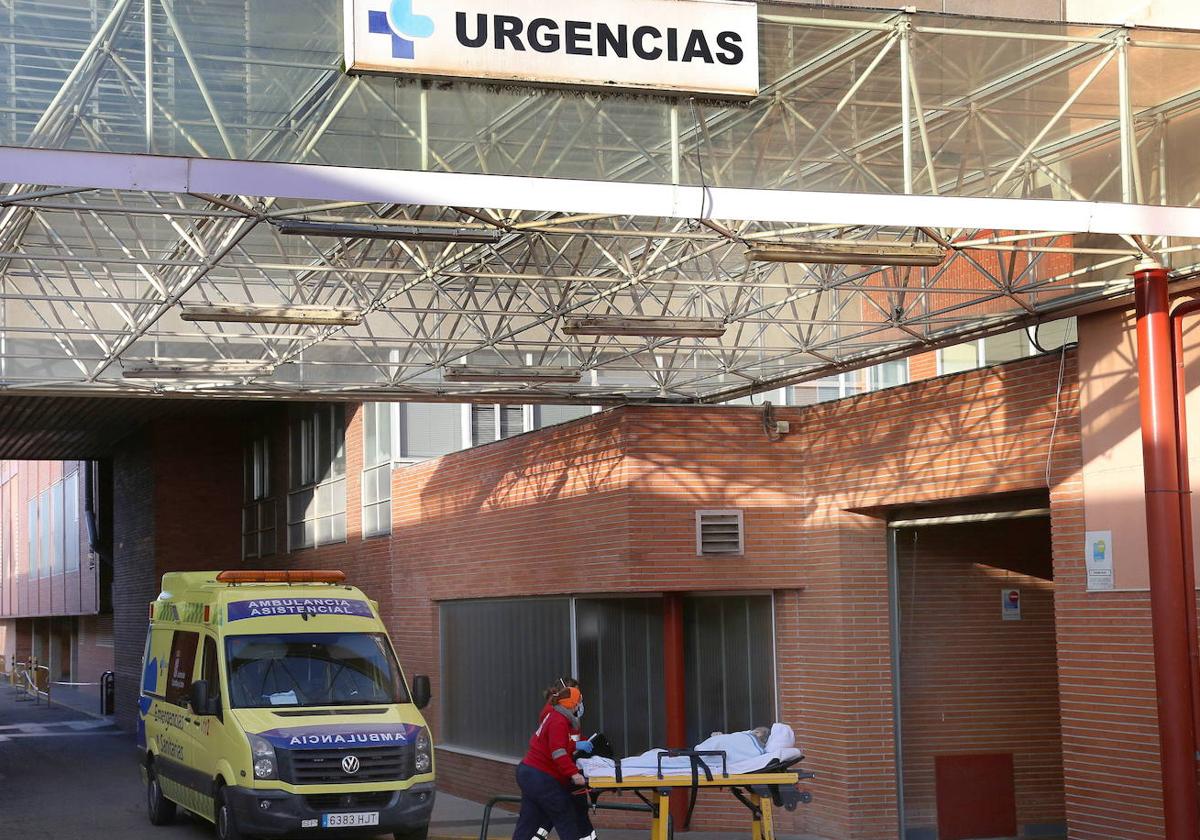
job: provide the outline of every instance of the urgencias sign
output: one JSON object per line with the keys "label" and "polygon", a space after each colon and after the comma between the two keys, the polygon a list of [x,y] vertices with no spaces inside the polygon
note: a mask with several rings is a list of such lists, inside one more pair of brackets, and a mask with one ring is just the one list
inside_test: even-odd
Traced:
{"label": "urgencias sign", "polygon": [[759,57],[757,7],[754,3],[723,0],[562,0],[552,3],[535,0],[344,0],[346,70],[581,86],[600,86],[728,96],[755,96],[759,88]]}

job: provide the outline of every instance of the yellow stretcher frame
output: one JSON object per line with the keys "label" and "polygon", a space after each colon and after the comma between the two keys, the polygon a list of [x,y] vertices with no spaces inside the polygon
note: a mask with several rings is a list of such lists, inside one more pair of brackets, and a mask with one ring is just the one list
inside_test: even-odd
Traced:
{"label": "yellow stretcher frame", "polygon": [[806,778],[812,778],[813,774],[800,771],[784,771],[726,775],[713,774],[712,780],[702,777],[694,781],[690,776],[666,776],[660,779],[654,776],[627,777],[619,781],[614,778],[588,778],[588,787],[595,791],[649,791],[652,797],[650,803],[653,810],[650,840],[670,840],[669,802],[672,790],[699,788],[747,788],[746,797],[752,807],[751,840],[774,840],[771,797],[755,793],[751,787],[793,785]]}

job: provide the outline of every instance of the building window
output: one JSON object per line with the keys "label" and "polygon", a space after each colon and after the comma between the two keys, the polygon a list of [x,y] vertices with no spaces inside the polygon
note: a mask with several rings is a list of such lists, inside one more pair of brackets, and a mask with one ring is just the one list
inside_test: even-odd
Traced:
{"label": "building window", "polygon": [[[571,673],[572,661],[569,598],[502,601],[471,601],[444,603],[441,608],[441,646],[444,743],[494,755],[520,757],[525,751],[542,698],[539,692],[555,678]],[[481,697],[486,695],[486,714],[481,714]]]}
{"label": "building window", "polygon": [[959,373],[975,369],[980,366],[980,342],[974,341],[941,349],[937,353],[937,369],[939,375]]}
{"label": "building window", "polygon": [[276,550],[276,502],[272,495],[271,478],[271,442],[269,436],[264,435],[245,444],[243,461],[244,469],[244,486],[242,516],[242,559],[256,559],[273,555]]}
{"label": "building window", "polygon": [[687,727],[689,744],[697,743],[716,731],[726,732],[741,731],[760,725],[769,725],[776,720],[773,599],[770,595],[691,597],[684,600],[685,674],[687,689]]}
{"label": "building window", "polygon": [[288,508],[288,534],[290,551],[343,541],[346,537],[345,428],[345,406],[340,404],[301,408],[293,411],[289,428],[290,458]]}
{"label": "building window", "polygon": [[897,361],[887,362],[868,368],[868,390],[874,391],[898,386],[908,383],[908,364],[906,358]]}
{"label": "building window", "polygon": [[30,579],[40,577],[40,561],[38,548],[39,534],[38,502],[36,497],[28,500],[28,516],[26,529],[27,533],[27,555],[28,575]]}
{"label": "building window", "polygon": [[942,349],[937,352],[938,371],[939,375],[958,373],[1028,357],[1043,351],[1051,352],[1075,341],[1076,319],[1068,318],[1024,329],[1017,330]]}
{"label": "building window", "polygon": [[[442,697],[446,744],[474,752],[516,758],[523,754],[542,699],[538,691],[557,677],[572,673],[580,679],[587,699],[586,730],[606,732],[619,754],[636,754],[664,743],[666,723],[663,703],[663,600],[659,597],[532,598],[492,601],[444,602],[441,607]],[[684,639],[689,743],[698,743],[714,731],[739,731],[776,720],[773,603],[771,595],[688,596],[684,600]],[[494,703],[486,717],[479,715],[475,687],[485,684]]]}
{"label": "building window", "polygon": [[75,472],[68,476],[63,482],[64,568],[68,572],[80,570],[80,551],[79,488],[79,473]]}
{"label": "building window", "polygon": [[389,534],[391,530],[391,478],[396,414],[393,403],[367,403],[363,405],[364,465],[362,476],[362,507],[363,537],[371,537]]}
{"label": "building window", "polygon": [[590,731],[604,731],[619,756],[636,755],[664,743],[666,729],[664,705],[661,701],[663,661],[663,611],[661,598],[613,598],[609,599],[580,599],[575,602],[578,676],[587,693],[587,725]]}
{"label": "building window", "polygon": [[63,482],[59,481],[50,488],[50,575],[56,575],[63,571],[63,552],[65,539],[63,517],[63,488]]}
{"label": "building window", "polygon": [[464,409],[461,404],[445,403],[406,403],[397,405],[397,421],[395,426],[397,438],[396,452],[399,459],[413,461],[438,457],[462,449],[464,445]]}
{"label": "building window", "polygon": [[804,406],[841,399],[861,393],[857,372],[846,372],[791,386],[787,389],[787,405]]}
{"label": "building window", "polygon": [[50,509],[50,490],[44,490],[38,498],[38,528],[40,540],[40,551],[38,571],[38,577],[45,577],[51,573],[52,561],[52,535]]}
{"label": "building window", "polygon": [[537,405],[532,407],[532,428],[539,429],[571,421],[589,416],[598,410],[592,406],[562,405]]}
{"label": "building window", "polygon": [[475,404],[470,406],[471,426],[471,444],[477,446],[518,435],[526,431],[526,411],[524,406],[512,405]]}

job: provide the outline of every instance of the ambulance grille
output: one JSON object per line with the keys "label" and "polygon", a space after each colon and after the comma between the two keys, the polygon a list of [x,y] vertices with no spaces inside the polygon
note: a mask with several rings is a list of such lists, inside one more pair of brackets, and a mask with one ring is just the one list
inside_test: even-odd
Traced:
{"label": "ambulance grille", "polygon": [[391,791],[342,794],[324,794],[306,795],[304,799],[309,808],[319,811],[331,811],[341,809],[347,809],[384,808],[390,806],[395,793]]}
{"label": "ambulance grille", "polygon": [[[380,747],[327,750],[300,750],[280,751],[286,753],[286,758],[280,762],[284,781],[299,785],[334,784],[358,784],[366,782],[407,780],[415,773],[415,746],[410,744]],[[342,760],[349,755],[357,756],[360,766],[356,773],[350,774],[343,769]]]}

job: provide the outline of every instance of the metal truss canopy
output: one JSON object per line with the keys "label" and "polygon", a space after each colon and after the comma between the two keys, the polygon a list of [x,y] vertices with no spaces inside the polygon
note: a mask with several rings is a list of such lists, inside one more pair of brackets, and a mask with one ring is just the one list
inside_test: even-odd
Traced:
{"label": "metal truss canopy", "polygon": [[[172,394],[202,396],[589,403],[722,401],[1068,315],[1130,293],[1129,269],[1147,253],[1188,271],[1200,260],[1200,153],[1188,139],[1200,124],[1200,35],[1024,25],[863,12],[798,16],[794,7],[763,6],[764,94],[750,104],[684,102],[614,95],[500,91],[460,82],[432,88],[339,72],[335,35],[303,38],[295,18],[329,18],[336,2],[298,0],[284,16],[243,0],[211,0],[234,16],[207,15],[165,0],[66,3],[91,15],[74,38],[38,27],[38,0],[13,0],[0,6],[0,54],[19,70],[0,85],[0,304],[0,388],[19,392]],[[756,262],[746,256],[774,243],[826,240],[877,249],[913,242],[946,250],[939,264],[898,266]],[[705,336],[573,330],[582,318],[611,323],[705,323]],[[217,317],[254,309],[279,313],[342,312],[335,323],[274,323],[285,318]]]}

